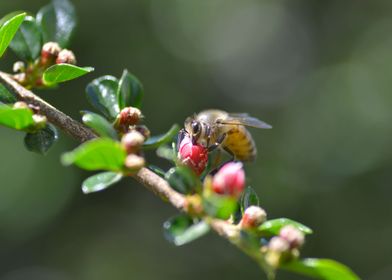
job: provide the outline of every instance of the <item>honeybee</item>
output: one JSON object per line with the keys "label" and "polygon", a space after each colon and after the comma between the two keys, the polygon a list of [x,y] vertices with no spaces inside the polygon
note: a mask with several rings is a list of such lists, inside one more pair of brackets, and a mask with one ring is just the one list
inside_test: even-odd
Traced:
{"label": "honeybee", "polygon": [[195,145],[196,143],[205,147],[210,151],[219,148],[223,149],[233,156],[236,160],[243,161],[250,161],[254,160],[257,154],[257,151],[255,143],[250,133],[245,127],[252,127],[264,129],[270,129],[272,126],[256,118],[250,116],[246,113],[228,113],[222,110],[210,109],[211,110],[206,110],[187,118],[184,125],[186,130],[183,132],[188,134]]}

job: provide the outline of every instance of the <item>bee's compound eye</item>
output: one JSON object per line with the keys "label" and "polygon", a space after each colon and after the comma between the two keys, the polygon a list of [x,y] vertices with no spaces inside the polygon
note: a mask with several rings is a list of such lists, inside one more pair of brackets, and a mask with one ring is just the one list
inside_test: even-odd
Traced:
{"label": "bee's compound eye", "polygon": [[191,127],[192,125],[192,133],[194,134],[198,134],[200,131],[200,123],[196,122],[192,122]]}

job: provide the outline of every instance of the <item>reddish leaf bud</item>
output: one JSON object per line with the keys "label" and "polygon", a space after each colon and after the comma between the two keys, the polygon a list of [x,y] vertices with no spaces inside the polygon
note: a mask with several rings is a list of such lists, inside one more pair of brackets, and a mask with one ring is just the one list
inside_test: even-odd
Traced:
{"label": "reddish leaf bud", "polygon": [[284,239],[289,243],[291,249],[292,248],[298,248],[302,246],[305,240],[304,235],[301,231],[294,227],[290,225],[286,225],[288,226],[284,226],[280,231],[279,236]]}
{"label": "reddish leaf bud", "polygon": [[128,130],[129,126],[135,125],[139,122],[142,117],[142,115],[141,111],[137,108],[131,107],[127,107],[122,109],[117,118],[116,125],[126,131]]}
{"label": "reddish leaf bud", "polygon": [[123,146],[128,154],[135,153],[139,151],[141,147],[145,140],[144,136],[140,133],[136,131],[131,131],[123,136],[121,140],[121,142]]}
{"label": "reddish leaf bud", "polygon": [[63,49],[63,50],[59,52],[57,57],[56,60],[56,64],[64,63],[71,64],[75,65],[76,63],[76,58],[73,52],[67,49]]}
{"label": "reddish leaf bud", "polygon": [[127,156],[125,162],[125,166],[129,169],[133,171],[136,171],[140,169],[145,166],[145,161],[143,157],[133,154],[131,154]]}
{"label": "reddish leaf bud", "polygon": [[246,228],[251,229],[249,228],[254,228],[260,225],[265,221],[267,216],[266,213],[261,207],[257,206],[249,206],[245,211],[241,221],[240,224],[242,228]]}
{"label": "reddish leaf bud", "polygon": [[223,194],[236,197],[239,197],[244,189],[245,185],[245,174],[242,168],[243,167],[242,163],[238,162],[229,162],[223,166],[213,178],[212,186],[214,191],[219,194]]}
{"label": "reddish leaf bud", "polygon": [[205,168],[207,164],[208,160],[208,150],[204,147],[200,145],[191,143],[193,142],[187,135],[181,142],[179,147],[178,156],[181,162],[191,168],[197,175],[201,175]]}
{"label": "reddish leaf bud", "polygon": [[53,63],[56,58],[59,54],[61,50],[61,48],[58,43],[54,42],[48,42],[44,44],[41,51],[41,63],[45,65],[50,64],[48,63]]}

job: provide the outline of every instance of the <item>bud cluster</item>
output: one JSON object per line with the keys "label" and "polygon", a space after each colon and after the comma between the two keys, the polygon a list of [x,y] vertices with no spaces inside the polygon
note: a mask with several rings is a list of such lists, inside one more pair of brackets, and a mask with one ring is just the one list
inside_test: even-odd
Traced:
{"label": "bud cluster", "polygon": [[145,160],[142,154],[142,146],[146,139],[150,136],[150,132],[146,126],[138,124],[142,117],[142,112],[137,108],[131,107],[127,107],[122,109],[117,118],[115,122],[115,127],[122,135],[121,143],[128,155],[127,155],[124,165],[132,172],[136,172],[145,165]]}
{"label": "bud cluster", "polygon": [[60,45],[58,43],[54,42],[48,42],[43,45],[41,52],[41,62],[40,60],[41,65],[43,65],[47,67],[54,64],[66,63],[71,64],[76,64],[76,58],[73,52],[67,49],[61,49]]}
{"label": "bud cluster", "polygon": [[267,263],[273,267],[278,267],[281,262],[291,258],[299,256],[299,249],[304,243],[304,234],[299,230],[291,225],[287,225],[280,230],[279,235],[271,238],[268,244],[264,249],[266,252],[266,259]]}

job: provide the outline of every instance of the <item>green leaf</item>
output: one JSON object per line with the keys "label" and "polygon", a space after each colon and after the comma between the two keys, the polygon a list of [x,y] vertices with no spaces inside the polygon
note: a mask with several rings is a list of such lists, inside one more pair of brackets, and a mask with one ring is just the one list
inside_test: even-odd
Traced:
{"label": "green leaf", "polygon": [[153,149],[157,148],[162,145],[166,143],[171,142],[173,139],[178,133],[180,129],[180,127],[176,124],[174,124],[170,129],[169,131],[164,134],[157,136],[150,137],[144,144],[143,147],[145,149]]}
{"label": "green leaf", "polygon": [[0,125],[3,125],[7,127],[15,129],[20,130],[26,129],[34,125],[34,121],[32,117],[33,116],[33,112],[28,108],[20,108],[16,109],[9,106],[0,104]]}
{"label": "green leaf", "polygon": [[174,161],[177,159],[177,155],[175,150],[173,150],[173,148],[166,145],[161,145],[163,146],[158,147],[156,151],[156,153],[158,157],[166,159],[170,161]]}
{"label": "green leaf", "polygon": [[37,15],[37,21],[41,27],[43,35],[44,42],[48,42],[50,41],[59,43],[62,48],[66,48],[67,47],[74,32],[76,25],[76,15],[74,7],[70,1],[66,0],[52,0],[52,2],[40,9]]}
{"label": "green leaf", "polygon": [[246,209],[250,206],[259,206],[259,199],[257,194],[254,189],[250,186],[248,186],[243,193],[240,200],[241,209],[242,215]]}
{"label": "green leaf", "polygon": [[38,57],[40,53],[42,46],[42,35],[41,30],[34,18],[30,16],[26,16],[18,31],[16,33],[13,39],[10,44],[10,48],[22,59],[25,60],[32,61]]}
{"label": "green leaf", "polygon": [[22,23],[26,15],[26,13],[21,13],[16,15],[15,16],[13,12],[11,15],[6,15],[2,25],[0,28],[0,57],[2,56],[16,33],[19,27]]}
{"label": "green leaf", "polygon": [[201,190],[201,182],[199,178],[195,174],[192,170],[185,166],[172,167],[165,175],[165,178],[168,182],[172,188],[181,193],[186,194],[190,194]]}
{"label": "green leaf", "polygon": [[30,151],[35,152],[41,154],[46,154],[47,152],[58,139],[58,134],[57,130],[53,125],[49,124],[46,124],[48,125],[44,128],[34,133],[27,133],[24,139],[24,141],[26,148]]}
{"label": "green leaf", "polygon": [[302,224],[287,218],[280,218],[276,219],[268,220],[258,227],[258,231],[262,234],[267,236],[278,235],[282,227],[287,226],[285,225],[290,225],[296,228],[305,234],[311,234],[314,232],[310,228]]}
{"label": "green leaf", "polygon": [[2,84],[0,84],[0,102],[7,103],[13,103],[17,101],[16,97]]}
{"label": "green leaf", "polygon": [[98,110],[111,120],[113,120],[116,118],[120,111],[117,101],[117,97],[118,81],[115,77],[111,76],[103,76],[92,81],[86,88],[87,98],[91,105],[92,105]]}
{"label": "green leaf", "polygon": [[232,197],[221,195],[211,194],[206,197],[204,197],[203,202],[203,206],[205,211],[211,216],[221,219],[226,219],[230,218],[231,215],[235,213],[238,208],[238,206],[237,199]]}
{"label": "green leaf", "polygon": [[165,172],[165,171],[161,169],[161,168],[154,165],[149,164],[147,167],[149,169],[161,177],[164,178],[166,173]]}
{"label": "green leaf", "polygon": [[351,269],[344,265],[336,261],[328,259],[319,259],[309,258],[307,259],[299,260],[295,260],[288,263],[282,266],[283,269],[298,273],[312,277],[317,279],[332,280],[358,280],[360,279]]}
{"label": "green leaf", "polygon": [[118,95],[118,103],[121,109],[132,106],[140,109],[142,104],[142,100],[144,93],[143,85],[141,83],[137,78],[128,72],[128,70],[124,70],[121,78],[119,82]]}
{"label": "green leaf", "polygon": [[50,67],[44,72],[43,77],[43,82],[47,85],[52,85],[63,82],[75,79],[91,72],[95,69],[91,67],[79,67],[74,65],[62,63],[63,64],[57,64]]}
{"label": "green leaf", "polygon": [[195,220],[185,214],[181,214],[171,218],[164,223],[163,227],[164,231],[164,235],[167,240],[177,246],[180,246],[190,242],[206,234],[210,229],[208,224],[203,221]]}
{"label": "green leaf", "polygon": [[104,172],[93,175],[82,182],[82,189],[83,193],[88,194],[88,193],[97,192],[105,189],[120,181],[123,177],[121,173],[109,172]]}
{"label": "green leaf", "polygon": [[88,170],[97,170],[122,171],[124,162],[126,157],[126,154],[120,143],[107,138],[99,138],[84,143],[74,150],[70,152],[63,154],[62,159],[62,163],[65,165],[75,164],[81,168]]}
{"label": "green leaf", "polygon": [[118,139],[118,137],[117,133],[114,129],[113,127],[105,118],[98,114],[90,112],[85,112],[82,118],[83,123],[91,128],[100,136],[114,139]]}

